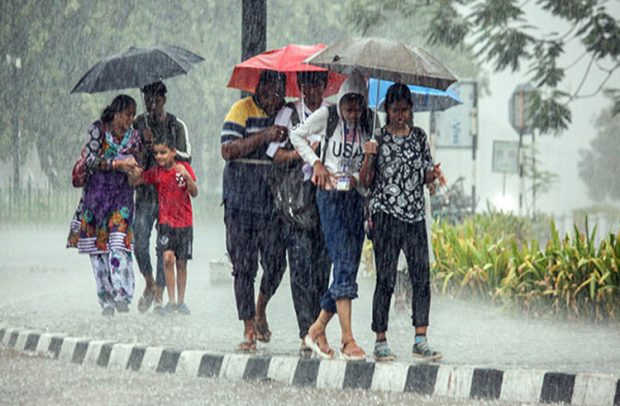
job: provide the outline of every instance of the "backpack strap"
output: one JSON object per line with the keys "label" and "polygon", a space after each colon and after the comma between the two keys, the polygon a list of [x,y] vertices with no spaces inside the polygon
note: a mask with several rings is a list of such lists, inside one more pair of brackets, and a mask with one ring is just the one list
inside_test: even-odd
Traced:
{"label": "backpack strap", "polygon": [[[299,125],[300,121],[298,113],[294,103],[293,102],[288,102],[283,106],[292,110],[292,112],[290,117],[291,127],[294,129]],[[287,137],[285,144],[283,148],[289,150],[295,149],[291,142],[290,137]]]}
{"label": "backpack strap", "polygon": [[339,118],[337,109],[337,105],[329,105],[328,108],[328,117],[326,130],[324,143],[323,148],[321,152],[321,163],[324,164],[326,157],[326,152],[329,139],[332,137],[339,122]]}
{"label": "backpack strap", "polygon": [[[368,108],[367,108],[362,112],[361,121],[362,130],[370,137],[372,136],[373,132],[373,128],[374,114],[375,114],[372,109]],[[378,118],[377,116],[377,120],[378,122]]]}
{"label": "backpack strap", "polygon": [[172,137],[172,139],[176,146],[177,142],[176,126],[175,124],[177,120],[176,116],[170,113],[167,113],[168,125],[168,130]]}
{"label": "backpack strap", "polygon": [[328,108],[328,118],[326,130],[326,140],[328,140],[332,137],[335,130],[339,122],[339,118],[336,105],[329,105]]}
{"label": "backpack strap", "polygon": [[285,107],[290,108],[292,111],[290,119],[291,120],[292,128],[294,128],[299,125],[300,122],[300,118],[296,107],[294,102],[289,102],[285,104]]}

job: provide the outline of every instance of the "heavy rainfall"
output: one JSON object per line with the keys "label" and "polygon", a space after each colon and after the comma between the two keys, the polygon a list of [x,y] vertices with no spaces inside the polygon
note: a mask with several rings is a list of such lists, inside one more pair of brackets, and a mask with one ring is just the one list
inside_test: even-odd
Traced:
{"label": "heavy rainfall", "polygon": [[[365,0],[327,1],[245,0],[231,3],[218,0],[149,1],[7,0],[0,2],[0,241],[4,251],[0,269],[0,404],[103,404],[300,404],[528,404],[533,403],[620,404],[620,142],[620,3],[615,1],[493,0]],[[220,353],[226,361],[214,378],[195,374],[139,372],[61,361],[62,353],[17,348],[17,330],[144,348],[162,348],[184,354]],[[318,361],[312,385],[295,385],[302,368]],[[244,379],[252,362],[270,365],[259,380]],[[277,359],[296,363],[295,378],[275,369]],[[247,355],[247,369],[231,371]]]}

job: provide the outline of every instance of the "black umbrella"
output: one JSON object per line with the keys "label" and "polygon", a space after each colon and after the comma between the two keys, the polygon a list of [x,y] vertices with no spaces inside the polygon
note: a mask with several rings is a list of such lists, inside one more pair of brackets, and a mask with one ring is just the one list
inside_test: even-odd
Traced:
{"label": "black umbrella", "polygon": [[92,93],[130,88],[140,88],[151,83],[171,77],[188,73],[193,65],[204,60],[201,56],[177,46],[156,46],[148,48],[138,48],[132,47],[123,53],[111,56],[97,63],[82,77],[70,93],[77,93],[81,92]]}

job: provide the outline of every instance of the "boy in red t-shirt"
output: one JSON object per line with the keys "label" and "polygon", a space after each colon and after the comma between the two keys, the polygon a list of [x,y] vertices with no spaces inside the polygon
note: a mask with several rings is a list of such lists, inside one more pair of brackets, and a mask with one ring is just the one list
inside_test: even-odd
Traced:
{"label": "boy in red t-shirt", "polygon": [[[167,139],[154,143],[154,158],[158,165],[144,172],[137,183],[154,184],[157,190],[159,208],[157,249],[162,251],[164,263],[164,270],[169,301],[164,307],[160,307],[159,314],[164,315],[176,312],[186,315],[191,313],[184,301],[187,278],[187,260],[192,259],[192,245],[193,237],[191,197],[196,197],[198,193],[195,174],[188,162],[175,162],[176,150]],[[178,295],[175,300],[175,281]],[[176,282],[174,271],[176,261]]]}

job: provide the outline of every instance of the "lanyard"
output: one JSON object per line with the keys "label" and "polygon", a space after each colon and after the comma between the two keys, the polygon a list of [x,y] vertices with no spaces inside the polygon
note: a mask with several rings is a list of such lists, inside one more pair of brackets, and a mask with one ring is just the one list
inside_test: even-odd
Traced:
{"label": "lanyard", "polygon": [[[346,124],[347,123],[343,121],[343,142],[345,145],[349,142],[347,141],[348,129]],[[353,139],[350,144],[354,145],[357,141],[359,136],[359,131],[357,127],[358,126],[354,127],[354,131],[355,131]]]}

